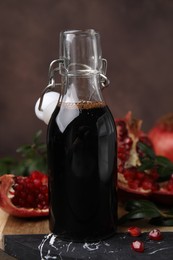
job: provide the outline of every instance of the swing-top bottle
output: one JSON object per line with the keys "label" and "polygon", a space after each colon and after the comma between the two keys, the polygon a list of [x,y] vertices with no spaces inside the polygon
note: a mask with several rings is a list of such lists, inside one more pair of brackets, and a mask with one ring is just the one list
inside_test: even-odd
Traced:
{"label": "swing-top bottle", "polygon": [[62,32],[60,36],[60,57],[57,61],[57,67],[53,68],[61,74],[61,92],[55,109],[49,122],[47,134],[48,167],[49,175],[50,215],[50,230],[62,239],[76,241],[95,241],[106,238],[114,234],[117,224],[116,171],[116,130],[114,120],[112,115],[102,96],[102,89],[107,85],[108,80],[105,74],[106,70],[106,60],[102,59],[99,34],[93,30],[76,30]]}

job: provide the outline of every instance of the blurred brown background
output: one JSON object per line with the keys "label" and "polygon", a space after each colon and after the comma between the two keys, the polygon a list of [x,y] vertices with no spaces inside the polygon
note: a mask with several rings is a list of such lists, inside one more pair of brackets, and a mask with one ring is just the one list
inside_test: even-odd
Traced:
{"label": "blurred brown background", "polygon": [[173,0],[31,0],[27,1],[13,0],[0,0],[0,7],[0,110],[1,123],[0,128],[0,156],[9,155],[14,155],[17,147],[25,143],[30,143],[33,135],[38,129],[43,129],[45,139],[46,125],[37,119],[34,113],[34,105],[41,92],[47,83],[48,66],[53,59],[58,58],[59,46],[59,31],[67,29],[85,29],[92,28],[100,32],[102,45],[103,57],[108,60],[108,76],[111,81],[111,86],[104,91],[105,98],[115,117],[124,116],[128,110],[132,110],[136,117],[143,119],[144,130],[148,130],[159,117],[173,110],[173,39]]}

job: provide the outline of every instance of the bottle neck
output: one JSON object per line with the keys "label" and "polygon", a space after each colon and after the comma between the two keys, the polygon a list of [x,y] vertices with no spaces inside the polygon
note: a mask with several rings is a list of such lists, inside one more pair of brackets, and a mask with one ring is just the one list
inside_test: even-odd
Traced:
{"label": "bottle neck", "polygon": [[67,74],[68,75],[62,77],[62,84],[63,86],[62,91],[61,102],[66,103],[70,103],[89,102],[104,102],[101,90],[100,78],[100,74],[98,73],[86,73],[81,75],[77,75]]}

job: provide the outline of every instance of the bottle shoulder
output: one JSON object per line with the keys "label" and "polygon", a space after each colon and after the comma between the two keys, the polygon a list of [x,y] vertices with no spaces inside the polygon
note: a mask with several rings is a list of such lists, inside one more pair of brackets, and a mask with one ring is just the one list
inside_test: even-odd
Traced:
{"label": "bottle shoulder", "polygon": [[48,129],[53,128],[53,129],[58,128],[62,134],[70,125],[72,125],[78,127],[81,125],[90,126],[88,127],[95,128],[100,127],[104,125],[111,126],[112,132],[115,127],[113,117],[109,109],[106,105],[106,104],[102,102],[101,104],[100,102],[94,103],[90,102],[90,103],[86,102],[88,103],[79,104],[75,103],[75,104],[68,103],[70,104],[61,104],[61,106],[57,106],[52,116],[49,124]]}

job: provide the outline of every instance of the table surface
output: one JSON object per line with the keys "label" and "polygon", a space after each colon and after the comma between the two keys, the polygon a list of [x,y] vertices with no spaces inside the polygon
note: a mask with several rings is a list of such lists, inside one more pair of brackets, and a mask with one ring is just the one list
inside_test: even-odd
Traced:
{"label": "table surface", "polygon": [[[3,247],[2,243],[3,235],[22,234],[46,234],[50,233],[49,229],[48,218],[28,219],[14,217],[6,213],[2,210],[0,208],[0,248],[4,248]],[[132,225],[136,225],[140,227],[141,227],[142,231],[146,232],[150,230],[155,226],[150,225],[145,221],[136,221],[131,224]],[[118,227],[118,232],[127,232],[127,228],[128,228],[130,224],[129,223]],[[173,232],[173,226],[169,226],[167,227],[157,227],[162,231]],[[122,207],[119,207],[119,216],[123,215],[124,211]]]}

